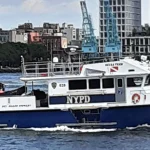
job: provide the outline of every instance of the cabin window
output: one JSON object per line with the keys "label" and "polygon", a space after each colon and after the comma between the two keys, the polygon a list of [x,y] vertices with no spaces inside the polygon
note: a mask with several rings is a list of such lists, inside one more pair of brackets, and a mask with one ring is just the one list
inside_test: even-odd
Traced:
{"label": "cabin window", "polygon": [[82,90],[87,89],[87,84],[86,80],[70,80],[69,83],[69,90]]}
{"label": "cabin window", "polygon": [[136,70],[132,69],[129,69],[128,72],[134,72]]}
{"label": "cabin window", "polygon": [[106,79],[102,79],[103,83],[103,87],[104,89],[107,88],[114,88],[114,79],[112,78],[108,78]]}
{"label": "cabin window", "polygon": [[118,79],[118,87],[123,87],[122,79]]}
{"label": "cabin window", "polygon": [[84,110],[83,113],[86,114],[90,114],[92,112],[89,110]]}
{"label": "cabin window", "polygon": [[91,112],[91,114],[99,114],[100,113],[99,109],[92,109]]}
{"label": "cabin window", "polygon": [[150,86],[150,75],[148,75],[146,79],[144,87],[145,86]]}
{"label": "cabin window", "polygon": [[130,77],[132,78],[127,78],[127,87],[140,87],[141,86],[143,81],[143,77]]}
{"label": "cabin window", "polygon": [[89,89],[100,89],[100,79],[89,79]]}

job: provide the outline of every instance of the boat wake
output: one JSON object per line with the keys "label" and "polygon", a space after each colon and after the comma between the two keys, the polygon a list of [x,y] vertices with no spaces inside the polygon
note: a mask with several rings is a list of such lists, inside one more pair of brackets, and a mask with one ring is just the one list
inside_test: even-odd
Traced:
{"label": "boat wake", "polygon": [[82,129],[68,128],[67,126],[63,126],[51,128],[32,128],[20,129],[15,126],[11,127],[13,128],[3,128],[0,130],[24,130],[29,131],[44,132],[68,132],[83,133],[89,133],[104,132],[112,132],[117,130],[115,129]]}
{"label": "boat wake", "polygon": [[69,128],[66,126],[59,126],[61,127],[49,128],[31,128],[31,130],[36,131],[43,131],[54,132],[58,131],[65,132],[76,132],[87,133],[102,132],[109,132],[116,131],[116,129],[81,129]]}
{"label": "boat wake", "polygon": [[[66,132],[76,132],[87,133],[106,132],[113,132],[119,130],[117,129],[112,129],[114,128],[110,129],[81,129],[69,128],[66,126],[59,126],[61,127],[49,128],[30,128],[30,130],[37,131],[42,131],[55,132],[59,131]],[[136,127],[128,127],[124,130],[134,130],[144,128],[150,128],[150,125],[146,124],[142,125],[140,125]]]}
{"label": "boat wake", "polygon": [[[62,126],[51,128],[28,128],[24,129],[26,128],[22,129],[16,127],[18,126],[15,125],[11,128],[3,128],[0,130],[24,130],[28,131],[43,132],[68,132],[83,133],[92,133],[107,132],[113,132],[118,130],[116,129],[81,129],[69,128],[66,126]],[[144,124],[145,125],[140,125],[136,127],[127,127],[126,130],[134,130],[142,128],[150,128],[150,125]]]}
{"label": "boat wake", "polygon": [[136,127],[128,127],[125,129],[129,130],[133,130],[141,128],[150,128],[150,125],[146,124],[142,124],[144,125],[140,125]]}

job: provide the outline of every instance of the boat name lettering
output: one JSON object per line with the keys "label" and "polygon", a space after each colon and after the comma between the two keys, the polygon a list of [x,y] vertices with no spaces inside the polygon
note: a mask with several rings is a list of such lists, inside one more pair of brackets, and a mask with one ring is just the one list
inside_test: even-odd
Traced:
{"label": "boat name lettering", "polygon": [[72,103],[76,104],[89,103],[90,103],[90,96],[67,96],[67,104],[74,104]]}
{"label": "boat name lettering", "polygon": [[31,105],[2,105],[2,108],[10,107],[8,108],[17,107],[31,107]]}
{"label": "boat name lettering", "polygon": [[108,63],[110,64],[105,64],[105,66],[122,66],[124,64],[122,63]]}

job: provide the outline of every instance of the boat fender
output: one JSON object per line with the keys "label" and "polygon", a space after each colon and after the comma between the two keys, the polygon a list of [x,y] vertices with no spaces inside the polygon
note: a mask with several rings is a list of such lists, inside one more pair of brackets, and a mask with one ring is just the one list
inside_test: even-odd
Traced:
{"label": "boat fender", "polygon": [[132,102],[135,104],[139,102],[140,100],[140,95],[136,93],[132,95]]}

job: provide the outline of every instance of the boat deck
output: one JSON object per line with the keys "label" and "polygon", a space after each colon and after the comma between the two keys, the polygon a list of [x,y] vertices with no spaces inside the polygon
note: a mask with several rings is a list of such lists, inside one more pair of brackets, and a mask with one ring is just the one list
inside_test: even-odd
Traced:
{"label": "boat deck", "polygon": [[23,77],[29,78],[30,77],[46,77],[58,75],[75,75],[80,74],[80,68],[82,67],[83,63],[60,63],[44,62],[37,62],[33,63],[24,63],[22,66],[22,73]]}
{"label": "boat deck", "polygon": [[[81,61],[75,62],[59,62],[55,63],[50,61],[32,62],[24,62],[24,58],[22,56],[22,77],[28,78],[35,77],[49,77],[59,75],[76,75],[80,74],[81,70],[81,67],[85,64],[90,64],[104,62],[111,61],[111,59],[109,58],[105,58],[103,57],[96,60],[85,61],[79,62]],[[120,58],[119,59],[118,57],[114,59],[114,61],[118,61]]]}

